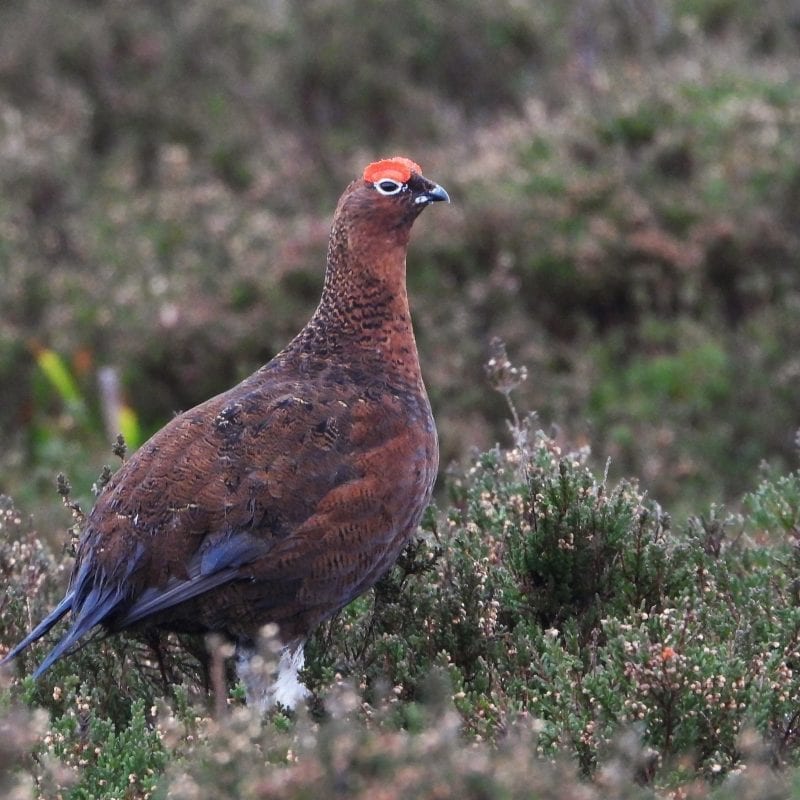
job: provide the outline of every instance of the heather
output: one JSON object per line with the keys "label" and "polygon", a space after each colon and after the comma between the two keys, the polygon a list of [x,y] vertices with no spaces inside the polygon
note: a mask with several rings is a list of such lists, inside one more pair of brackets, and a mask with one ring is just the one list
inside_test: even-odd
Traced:
{"label": "heather", "polygon": [[[587,466],[588,450],[564,450],[529,418],[510,428],[514,443],[477,455],[465,473],[450,477],[448,506],[430,509],[417,537],[384,580],[319,630],[310,643],[304,678],[315,694],[310,706],[292,714],[279,709],[264,720],[245,705],[224,659],[232,650],[221,640],[161,635],[95,641],[57,664],[36,684],[24,675],[33,658],[26,654],[4,678],[2,776],[9,797],[368,797],[379,791],[386,797],[790,797],[798,758],[800,686],[796,666],[800,653],[798,526],[800,522],[800,472],[763,478],[743,500],[745,512],[734,516],[715,506],[680,526],[633,481],[614,482]],[[3,644],[10,644],[59,597],[70,553],[53,553],[9,500],[3,501],[0,570],[7,591],[1,610]],[[274,661],[276,649],[267,629],[262,646],[263,659]]]}
{"label": "heather", "polygon": [[[797,445],[800,336],[798,246],[798,18],[791,3],[689,2],[454,3],[407,2],[209,3],[23,3],[0,8],[0,488],[2,493],[0,645],[10,645],[61,596],[70,563],[71,529],[120,459],[109,451],[108,411],[132,448],[173,414],[228,386],[271,357],[305,321],[318,298],[328,223],[338,193],[364,163],[381,154],[407,153],[448,189],[455,203],[435,219],[422,219],[409,257],[409,284],[422,363],[441,435],[443,470],[436,499],[415,542],[381,584],[325,627],[314,640],[305,677],[318,698],[309,712],[252,720],[225,670],[221,642],[126,639],[92,643],[34,685],[22,679],[28,659],[5,678],[0,701],[0,786],[8,797],[430,796],[505,797],[792,797],[797,749],[799,459]],[[101,367],[120,382],[119,398],[98,387]]]}

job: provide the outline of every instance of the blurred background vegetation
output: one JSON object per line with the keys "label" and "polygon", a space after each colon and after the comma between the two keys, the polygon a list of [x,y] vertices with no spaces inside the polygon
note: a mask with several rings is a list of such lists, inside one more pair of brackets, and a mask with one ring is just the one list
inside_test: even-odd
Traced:
{"label": "blurred background vegetation", "polygon": [[[637,475],[654,497],[678,514],[710,499],[735,503],[763,459],[779,468],[791,463],[800,392],[800,6],[789,0],[753,4],[731,0],[578,0],[563,3],[388,0],[94,2],[87,0],[32,0],[0,6],[0,488],[37,516],[58,507],[52,476],[65,468],[85,496],[117,430],[106,430],[98,375],[103,367],[119,383],[130,439],[145,437],[179,411],[231,385],[276,353],[312,313],[320,291],[328,225],[338,194],[369,160],[397,152],[410,155],[451,192],[454,204],[420,220],[410,256],[410,290],[425,374],[440,429],[445,465],[505,437],[501,399],[487,390],[482,368],[491,336],[503,337],[513,360],[530,369],[518,403],[572,444],[590,443],[598,465],[611,458],[612,475]],[[53,360],[70,383],[58,385],[42,358]]]}

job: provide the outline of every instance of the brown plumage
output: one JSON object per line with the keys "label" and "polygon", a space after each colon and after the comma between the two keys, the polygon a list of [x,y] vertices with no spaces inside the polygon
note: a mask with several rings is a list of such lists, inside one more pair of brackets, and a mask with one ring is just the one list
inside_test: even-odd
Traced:
{"label": "brown plumage", "polygon": [[[251,701],[267,707],[276,700],[291,706],[305,693],[295,678],[302,661],[302,645],[313,627],[370,587],[390,567],[416,527],[432,491],[438,463],[437,436],[420,370],[406,293],[405,260],[411,226],[421,210],[433,201],[449,200],[445,191],[422,176],[419,167],[408,159],[396,158],[373,163],[346,189],[337,206],[330,237],[324,287],[320,304],[306,326],[279,355],[237,386],[176,417],[138,450],[111,479],[86,521],[67,594],[55,610],[4,658],[10,661],[70,611],[72,625],[35,672],[39,675],[97,625],[111,633],[137,626],[187,632],[221,631],[237,643],[238,664]],[[284,648],[278,682],[266,687],[248,664],[259,628],[276,622]]]}

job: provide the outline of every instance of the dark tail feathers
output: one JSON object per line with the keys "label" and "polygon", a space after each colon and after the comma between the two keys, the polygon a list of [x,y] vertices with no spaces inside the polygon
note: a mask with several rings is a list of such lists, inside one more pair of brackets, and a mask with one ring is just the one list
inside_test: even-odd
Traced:
{"label": "dark tail feathers", "polygon": [[[82,602],[68,631],[48,654],[32,675],[37,679],[57,660],[92,629],[110,615],[119,604],[121,599],[121,592],[118,587],[107,586],[93,588]],[[0,664],[5,664],[14,658],[31,644],[46,634],[68,611],[72,611],[76,592],[73,588],[53,611],[26,637],[3,658]]]}
{"label": "dark tail feathers", "polygon": [[70,591],[53,611],[40,623],[0,661],[0,665],[5,665],[16,657],[29,646],[38,640],[48,632],[67,612],[71,610],[74,596],[74,591]]}

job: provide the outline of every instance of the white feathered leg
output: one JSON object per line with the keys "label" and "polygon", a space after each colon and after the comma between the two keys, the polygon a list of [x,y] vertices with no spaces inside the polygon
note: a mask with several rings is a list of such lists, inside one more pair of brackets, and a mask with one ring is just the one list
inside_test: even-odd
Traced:
{"label": "white feathered leg", "polygon": [[251,646],[236,645],[236,666],[238,678],[245,684],[247,706],[255,706],[262,713],[266,713],[278,703],[289,709],[294,709],[310,695],[309,690],[300,682],[298,674],[304,664],[304,642],[283,646],[280,651],[277,671],[271,671],[264,658]]}

